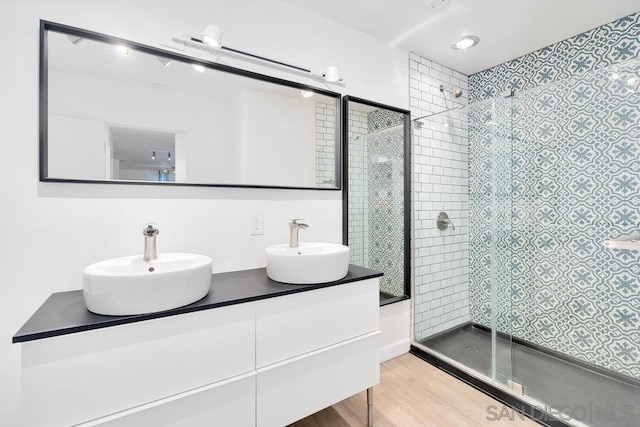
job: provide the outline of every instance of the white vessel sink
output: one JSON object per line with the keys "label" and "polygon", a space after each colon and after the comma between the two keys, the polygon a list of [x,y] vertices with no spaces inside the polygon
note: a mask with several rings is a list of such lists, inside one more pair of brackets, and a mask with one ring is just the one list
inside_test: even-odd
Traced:
{"label": "white vessel sink", "polygon": [[111,315],[128,315],[141,314],[167,310],[190,304],[206,296],[209,290],[212,273],[212,259],[203,255],[180,253],[162,253],[155,260],[144,261],[142,256],[133,256],[111,259],[90,265],[83,270],[83,294],[88,310],[98,314]]}
{"label": "white vessel sink", "polygon": [[292,284],[317,284],[330,282],[338,280],[347,275],[349,263],[349,248],[343,245],[327,243],[308,242],[302,243],[296,248],[290,248],[288,244],[273,245],[266,248],[267,267],[266,268],[268,277],[275,281]]}

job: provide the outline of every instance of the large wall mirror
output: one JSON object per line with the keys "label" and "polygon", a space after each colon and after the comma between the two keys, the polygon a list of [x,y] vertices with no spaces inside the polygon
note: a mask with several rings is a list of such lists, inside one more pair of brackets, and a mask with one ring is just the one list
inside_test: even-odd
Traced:
{"label": "large wall mirror", "polygon": [[63,25],[41,21],[41,78],[40,179],[44,181],[130,183],[325,189],[341,189],[340,94],[242,70]]}
{"label": "large wall mirror", "polygon": [[404,110],[353,97],[343,97],[345,160],[343,202],[343,243],[350,247],[350,263],[384,272],[384,276],[380,280],[380,300],[383,305],[410,298],[410,213],[410,145],[411,135],[409,111]]}

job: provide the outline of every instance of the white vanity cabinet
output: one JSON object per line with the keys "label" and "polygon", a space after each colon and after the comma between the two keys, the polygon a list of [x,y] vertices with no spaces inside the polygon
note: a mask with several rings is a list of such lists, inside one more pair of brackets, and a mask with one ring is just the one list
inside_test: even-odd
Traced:
{"label": "white vanity cabinet", "polygon": [[26,426],[243,426],[284,426],[379,383],[379,286],[377,277],[236,304],[22,342],[22,424]]}
{"label": "white vanity cabinet", "polygon": [[379,383],[379,289],[378,278],[275,298],[258,302],[256,308],[257,414],[257,427],[282,427]]}
{"label": "white vanity cabinet", "polygon": [[[216,399],[205,399],[212,403],[202,407],[203,412],[221,406],[220,413],[228,416],[223,425],[252,425],[236,421],[235,415],[255,411],[255,303],[248,303],[111,327],[22,343],[22,420],[24,426],[68,426],[86,423],[90,425],[163,425],[150,423],[146,424],[140,420],[156,420],[160,404],[170,404],[177,413],[203,396],[225,395],[228,389],[238,395],[236,400],[245,404],[218,403]],[[192,425],[187,420],[171,424],[167,418],[166,425]],[[235,408],[240,411],[224,411],[224,407]],[[242,384],[233,384],[236,377]]]}

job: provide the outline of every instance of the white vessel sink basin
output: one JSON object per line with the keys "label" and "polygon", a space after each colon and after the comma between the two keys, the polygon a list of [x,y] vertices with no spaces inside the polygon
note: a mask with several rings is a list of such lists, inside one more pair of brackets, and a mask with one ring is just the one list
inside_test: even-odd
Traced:
{"label": "white vessel sink basin", "polygon": [[330,282],[338,280],[347,275],[349,263],[349,248],[343,245],[327,243],[300,243],[299,248],[290,248],[288,244],[273,245],[266,248],[267,267],[266,268],[268,277],[275,281],[292,284],[317,284]]}
{"label": "white vessel sink basin", "polygon": [[131,315],[149,313],[177,308],[194,302],[206,296],[209,290],[212,273],[212,259],[203,255],[180,253],[162,253],[155,260],[144,261],[142,256],[133,256],[111,259],[90,265],[83,270],[83,294],[88,310],[98,314],[111,315]]}

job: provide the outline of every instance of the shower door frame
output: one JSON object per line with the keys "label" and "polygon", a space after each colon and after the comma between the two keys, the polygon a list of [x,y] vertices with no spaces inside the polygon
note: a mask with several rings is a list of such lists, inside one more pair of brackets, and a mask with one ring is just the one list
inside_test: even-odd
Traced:
{"label": "shower door frame", "polygon": [[404,229],[404,294],[381,301],[380,306],[386,305],[410,299],[411,295],[411,279],[412,275],[411,254],[411,141],[411,124],[410,111],[364,99],[346,95],[342,99],[342,181],[342,197],[343,211],[342,226],[343,244],[348,246],[349,239],[348,230],[349,199],[348,192],[349,163],[348,158],[348,142],[349,102],[362,104],[376,108],[393,111],[403,115],[404,145],[403,143],[404,153],[403,159],[404,187],[403,195],[404,213],[403,223]]}

